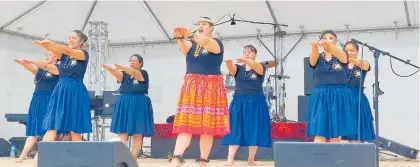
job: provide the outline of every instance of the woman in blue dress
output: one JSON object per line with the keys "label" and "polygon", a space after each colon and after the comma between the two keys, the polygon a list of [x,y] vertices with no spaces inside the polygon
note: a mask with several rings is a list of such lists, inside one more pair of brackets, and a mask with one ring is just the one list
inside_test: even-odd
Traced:
{"label": "woman in blue dress", "polygon": [[[42,141],[54,141],[57,135],[57,131],[61,131],[70,132],[70,134],[72,141],[82,141],[81,134],[92,132],[92,126],[90,108],[90,100],[88,92],[83,82],[84,76],[88,65],[89,57],[88,52],[82,49],[83,44],[87,41],[88,37],[79,30],[74,30],[70,35],[68,39],[68,46],[60,45],[48,40],[38,41],[34,41],[34,43],[56,54],[60,64],[58,68],[59,72],[59,80],[52,94],[44,121],[43,126],[47,131]],[[37,154],[33,162],[37,164]]]}
{"label": "woman in blue dress", "polygon": [[239,146],[247,146],[249,151],[248,162],[248,166],[255,166],[254,160],[258,147],[271,147],[272,143],[271,134],[271,124],[269,115],[269,111],[266,99],[264,95],[262,86],[264,79],[266,68],[264,65],[255,61],[257,55],[257,51],[255,47],[251,45],[244,46],[243,57],[237,58],[237,62],[242,64],[233,64],[232,60],[226,60],[226,65],[230,73],[235,79],[236,86],[232,102],[230,103],[229,110],[229,119],[231,130],[229,134],[225,135],[222,141],[222,145],[229,145],[229,151],[227,161],[227,165],[229,166],[233,165],[235,155]]}
{"label": "woman in blue dress", "polygon": [[116,69],[103,64],[103,68],[110,72],[117,80],[121,85],[119,89],[120,95],[117,100],[114,110],[110,131],[117,134],[122,142],[125,144],[128,140],[128,136],[133,136],[133,149],[132,154],[136,160],[142,144],[142,137],[150,137],[154,135],[154,127],[153,110],[151,100],[147,95],[149,86],[149,77],[147,71],[142,69],[144,62],[142,57],[137,54],[131,55],[129,62],[131,67],[126,67],[116,64]]}
{"label": "woman in blue dress", "polygon": [[48,54],[46,57],[46,61],[37,61],[23,60],[15,59],[15,62],[23,66],[27,70],[34,74],[35,78],[34,80],[35,86],[35,90],[32,97],[30,104],[27,118],[26,129],[26,134],[27,138],[23,149],[18,160],[15,162],[19,163],[28,158],[28,154],[30,150],[35,144],[37,142],[38,138],[44,136],[45,131],[42,127],[48,104],[52,92],[56,85],[58,81],[58,76],[57,59],[53,52],[48,52]]}
{"label": "woman in blue dress", "polygon": [[358,56],[359,51],[359,47],[355,42],[349,41],[345,43],[344,48],[343,48],[349,57],[348,71],[348,85],[351,91],[352,110],[357,126],[357,134],[352,136],[345,137],[345,139],[356,141],[358,142],[363,141],[370,141],[375,139],[374,127],[373,122],[373,118],[369,102],[364,92],[364,83],[367,73],[371,69],[368,61],[359,59]]}
{"label": "woman in blue dress", "polygon": [[230,103],[229,110],[230,133],[225,136],[222,140],[222,145],[229,145],[229,152],[227,162],[228,166],[233,165],[235,154],[239,147],[240,146],[247,146],[249,151],[248,160],[248,166],[255,166],[254,160],[258,147],[271,147],[272,142],[271,137],[271,128],[270,117],[267,102],[265,98],[262,86],[264,79],[266,68],[264,65],[255,61],[257,54],[257,49],[251,45],[244,46],[244,56],[237,59],[237,63],[244,63],[240,65],[232,63],[232,60],[226,60],[225,62],[230,74],[235,77],[236,87],[232,102]]}
{"label": "woman in blue dress", "polygon": [[[310,64],[314,71],[314,81],[316,86],[313,89],[310,96],[308,112],[306,135],[309,136],[314,136],[314,142],[325,142],[327,138],[332,142],[341,142],[341,137],[355,134],[354,119],[350,109],[350,102],[351,92],[347,85],[347,72],[348,58],[345,52],[336,46],[337,40],[337,35],[331,30],[326,30],[321,35],[321,40],[311,42],[312,48],[312,53],[309,58]],[[320,53],[318,46],[322,47],[324,51]]]}

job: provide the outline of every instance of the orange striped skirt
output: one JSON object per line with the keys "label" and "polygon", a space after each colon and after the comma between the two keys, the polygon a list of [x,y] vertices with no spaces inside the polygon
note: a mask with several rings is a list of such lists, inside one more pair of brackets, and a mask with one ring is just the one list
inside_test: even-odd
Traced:
{"label": "orange striped skirt", "polygon": [[173,133],[179,134],[178,133],[201,134],[217,136],[223,136],[230,132],[229,121],[229,116],[227,95],[222,75],[210,75],[186,74],[184,77],[184,82],[179,97],[177,109],[174,120],[173,127]]}

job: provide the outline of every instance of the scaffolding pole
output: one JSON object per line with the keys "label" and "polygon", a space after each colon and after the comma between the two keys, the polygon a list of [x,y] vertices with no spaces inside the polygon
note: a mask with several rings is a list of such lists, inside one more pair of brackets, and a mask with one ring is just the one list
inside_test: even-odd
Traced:
{"label": "scaffolding pole", "polygon": [[109,52],[108,29],[108,24],[102,21],[89,21],[90,28],[88,33],[89,35],[89,49],[88,49],[90,57],[89,58],[89,81],[88,86],[89,90],[94,91],[96,95],[102,95],[102,93],[106,88],[106,70],[101,67],[102,64],[106,64],[109,56]]}
{"label": "scaffolding pole", "polygon": [[[104,90],[106,89],[106,70],[102,68],[102,64],[106,64],[109,56],[109,52],[108,29],[107,30],[108,24],[102,21],[90,21],[89,24],[89,30],[88,35],[90,40],[89,41],[88,49],[89,55],[89,62],[88,69],[89,73],[88,78],[89,79],[88,86],[89,91],[95,91],[95,95],[102,95]],[[103,140],[101,136],[104,136],[103,127],[105,123],[105,119],[100,119],[100,117],[94,116],[93,121],[93,141],[99,141]]]}

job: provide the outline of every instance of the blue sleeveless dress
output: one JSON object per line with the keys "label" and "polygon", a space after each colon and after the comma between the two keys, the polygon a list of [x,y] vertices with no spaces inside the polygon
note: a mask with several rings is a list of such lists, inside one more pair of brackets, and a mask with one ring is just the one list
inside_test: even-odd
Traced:
{"label": "blue sleeveless dress", "polygon": [[148,94],[149,82],[149,77],[147,71],[141,69],[141,72],[144,78],[144,81],[139,81],[133,78],[125,72],[123,70],[123,77],[119,91],[121,93],[117,100],[114,110],[113,115],[110,131],[117,134],[122,133],[130,135],[139,134],[143,135],[145,137],[149,137],[154,136],[154,126],[153,109],[151,101],[147,94]]}
{"label": "blue sleeveless dress", "polygon": [[369,67],[368,71],[363,70],[358,66],[354,66],[352,69],[348,69],[349,72],[348,85],[351,91],[351,98],[352,104],[351,111],[355,118],[355,123],[357,128],[356,132],[358,133],[355,135],[342,137],[344,138],[342,139],[351,140],[370,141],[375,140],[375,134],[373,122],[373,117],[369,102],[364,92],[364,83],[367,73],[371,69]]}
{"label": "blue sleeveless dress", "polygon": [[43,137],[46,131],[46,130],[42,128],[43,122],[47,111],[47,107],[50,100],[51,95],[58,81],[58,76],[39,68],[35,77],[34,82],[36,86],[35,87],[28,111],[26,129],[26,136],[38,136]]}
{"label": "blue sleeveless dress", "polygon": [[306,136],[322,136],[328,139],[335,138],[342,136],[352,135],[356,133],[356,128],[354,122],[354,118],[350,108],[351,106],[351,91],[347,84],[348,71],[346,70],[347,64],[339,61],[334,55],[330,61],[325,60],[323,53],[320,53],[316,66],[311,66],[314,71],[314,81],[316,86],[314,87],[310,96],[309,101]]}
{"label": "blue sleeveless dress", "polygon": [[90,99],[89,94],[83,81],[89,59],[89,54],[83,50],[87,59],[83,60],[77,60],[65,54],[62,55],[61,62],[59,66],[59,81],[54,90],[51,96],[43,126],[47,130],[53,130],[69,132],[73,131],[80,134],[92,132],[92,127],[90,107]]}
{"label": "blue sleeveless dress", "polygon": [[259,75],[253,70],[246,71],[245,65],[236,65],[237,69],[235,76],[236,87],[232,102],[230,103],[229,110],[230,133],[224,136],[222,140],[223,145],[255,146],[262,147],[272,147],[271,128],[271,123],[267,101],[264,95],[262,85],[264,81],[265,71],[266,71],[264,65],[264,75]]}

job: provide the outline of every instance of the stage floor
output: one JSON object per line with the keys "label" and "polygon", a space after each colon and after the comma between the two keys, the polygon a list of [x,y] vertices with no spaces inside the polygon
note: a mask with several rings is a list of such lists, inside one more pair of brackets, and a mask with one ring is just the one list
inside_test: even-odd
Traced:
{"label": "stage floor", "polygon": [[[419,163],[420,164],[418,160],[414,160],[410,161],[398,160],[400,161],[381,161],[380,163],[380,167],[419,167]],[[16,159],[11,158],[7,157],[0,157],[0,167],[31,167],[31,164],[32,160],[27,160],[22,163],[17,164],[15,161]],[[167,167],[172,166],[164,159],[138,159],[139,166]],[[215,160],[208,165],[208,167],[223,167],[225,163],[225,161]],[[256,166],[260,166],[264,167],[269,166],[274,166],[274,162],[268,161],[258,161]],[[186,164],[182,167],[194,167],[198,166],[194,163],[194,160],[186,160]],[[244,161],[237,161],[234,166],[247,166],[246,162]]]}

